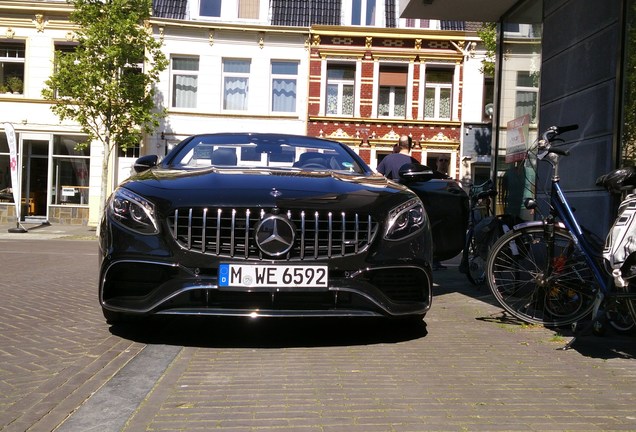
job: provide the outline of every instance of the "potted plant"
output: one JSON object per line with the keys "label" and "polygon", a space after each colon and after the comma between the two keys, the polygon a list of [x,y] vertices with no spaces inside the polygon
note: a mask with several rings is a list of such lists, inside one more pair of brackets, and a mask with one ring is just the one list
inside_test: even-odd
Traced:
{"label": "potted plant", "polygon": [[3,83],[0,83],[0,94],[1,94],[9,92],[9,89],[7,85]]}
{"label": "potted plant", "polygon": [[22,79],[17,76],[10,76],[7,80],[7,84],[10,90],[14,93],[22,94],[23,90],[23,83]]}

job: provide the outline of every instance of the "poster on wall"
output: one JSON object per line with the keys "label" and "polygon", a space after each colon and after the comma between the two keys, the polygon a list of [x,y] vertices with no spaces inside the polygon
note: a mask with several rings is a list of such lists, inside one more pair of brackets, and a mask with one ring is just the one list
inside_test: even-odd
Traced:
{"label": "poster on wall", "polygon": [[9,149],[11,184],[11,188],[15,205],[17,221],[20,221],[20,206],[19,204],[21,200],[20,193],[20,186],[18,176],[18,169],[19,167],[17,155],[17,147],[15,129],[11,123],[4,123],[3,127],[4,127]]}
{"label": "poster on wall", "polygon": [[530,115],[526,114],[525,116],[519,117],[508,122],[507,125],[506,153],[505,160],[506,163],[515,163],[513,162],[524,160],[528,146],[529,133]]}

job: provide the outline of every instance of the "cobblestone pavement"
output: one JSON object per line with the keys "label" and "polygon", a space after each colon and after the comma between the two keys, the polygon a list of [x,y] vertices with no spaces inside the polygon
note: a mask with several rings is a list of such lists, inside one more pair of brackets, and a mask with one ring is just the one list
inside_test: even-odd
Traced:
{"label": "cobblestone pavement", "polygon": [[569,340],[568,332],[523,325],[505,317],[485,290],[470,286],[451,261],[447,270],[435,272],[436,288],[433,305],[423,325],[410,327],[377,320],[254,320],[165,318],[132,327],[108,327],[97,305],[97,243],[84,232],[45,234],[46,227],[37,236],[31,231],[16,238],[0,229],[0,431],[143,431],[366,431],[494,431],[498,430],[575,431],[636,430],[636,336],[609,334],[578,340],[570,351],[557,350]]}

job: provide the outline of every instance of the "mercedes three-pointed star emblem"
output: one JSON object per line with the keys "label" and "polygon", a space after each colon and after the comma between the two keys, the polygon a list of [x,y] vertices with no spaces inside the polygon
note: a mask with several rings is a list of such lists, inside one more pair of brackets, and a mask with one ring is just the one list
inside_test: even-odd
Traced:
{"label": "mercedes three-pointed star emblem", "polygon": [[286,217],[279,215],[268,214],[259,222],[255,228],[255,240],[257,245],[262,252],[270,256],[279,256],[288,252],[293,246],[295,238],[295,227]]}

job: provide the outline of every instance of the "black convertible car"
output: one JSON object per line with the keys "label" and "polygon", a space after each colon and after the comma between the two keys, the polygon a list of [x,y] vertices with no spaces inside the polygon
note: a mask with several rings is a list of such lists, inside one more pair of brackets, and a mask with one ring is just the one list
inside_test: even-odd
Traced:
{"label": "black convertible car", "polygon": [[[431,301],[433,247],[430,223],[421,199],[412,190],[375,173],[346,145],[332,141],[293,135],[240,133],[196,135],[184,140],[159,163],[157,156],[143,156],[134,163],[136,174],[120,185],[108,200],[100,229],[100,262],[99,301],[108,322],[155,314],[250,316],[379,316],[421,319],[429,309]],[[405,168],[404,177],[410,184],[429,180],[433,172],[420,164]]]}

